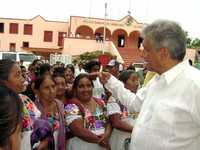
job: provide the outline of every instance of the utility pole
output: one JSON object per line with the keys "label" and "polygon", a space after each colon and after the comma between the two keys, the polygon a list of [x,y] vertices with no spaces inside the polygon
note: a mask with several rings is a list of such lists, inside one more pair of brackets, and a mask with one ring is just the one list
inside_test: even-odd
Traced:
{"label": "utility pole", "polygon": [[104,33],[103,38],[103,48],[102,52],[104,55],[105,49],[106,45],[105,47],[106,41],[105,43],[106,39],[106,24],[107,10],[107,3],[105,3],[105,10],[104,23],[104,31],[103,35]]}

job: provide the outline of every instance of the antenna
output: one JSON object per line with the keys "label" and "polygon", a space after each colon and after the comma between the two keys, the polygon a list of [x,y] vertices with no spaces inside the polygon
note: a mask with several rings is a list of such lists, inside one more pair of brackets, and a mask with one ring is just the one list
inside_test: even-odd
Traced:
{"label": "antenna", "polygon": [[92,6],[92,0],[90,0],[89,3],[89,18],[91,18]]}
{"label": "antenna", "polygon": [[128,14],[127,25],[131,25],[133,21],[133,18],[131,16],[131,0],[129,0],[129,5]]}
{"label": "antenna", "polygon": [[129,0],[129,6],[128,11],[128,15],[131,15],[131,0]]}

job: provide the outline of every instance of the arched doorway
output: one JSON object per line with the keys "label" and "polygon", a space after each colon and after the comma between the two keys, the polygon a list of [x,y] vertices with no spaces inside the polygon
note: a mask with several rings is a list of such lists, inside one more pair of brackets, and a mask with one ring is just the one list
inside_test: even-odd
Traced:
{"label": "arched doorway", "polygon": [[127,47],[127,40],[128,36],[127,32],[123,29],[115,29],[117,30],[113,31],[112,36],[113,43],[117,46],[115,47],[124,48],[122,47]]}
{"label": "arched doorway", "polygon": [[140,36],[140,32],[138,31],[132,31],[129,35],[128,46],[131,48],[138,48],[138,40]]}
{"label": "arched doorway", "polygon": [[75,35],[75,37],[79,38],[83,38],[90,39],[94,38],[93,29],[91,27],[84,25],[79,26],[76,30]]}
{"label": "arched doorway", "polygon": [[[100,36],[104,35],[104,27],[100,27],[96,29],[95,32],[95,36]],[[106,29],[106,40],[110,40],[111,38],[111,32],[107,27]]]}

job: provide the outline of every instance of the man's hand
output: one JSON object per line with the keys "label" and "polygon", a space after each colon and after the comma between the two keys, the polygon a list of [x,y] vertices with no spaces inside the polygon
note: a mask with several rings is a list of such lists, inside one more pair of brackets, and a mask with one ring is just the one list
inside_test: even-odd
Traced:
{"label": "man's hand", "polygon": [[111,74],[107,72],[92,72],[94,73],[90,73],[89,76],[94,77],[99,77],[102,84],[106,84],[109,79],[111,76]]}
{"label": "man's hand", "polygon": [[111,76],[111,74],[107,72],[101,72],[99,76],[100,80],[102,84],[106,84]]}

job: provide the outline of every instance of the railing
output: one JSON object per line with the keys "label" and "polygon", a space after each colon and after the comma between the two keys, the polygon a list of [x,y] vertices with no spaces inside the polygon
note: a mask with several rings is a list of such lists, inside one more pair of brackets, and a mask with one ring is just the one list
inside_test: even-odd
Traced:
{"label": "railing", "polygon": [[110,41],[110,47],[109,51],[110,49],[110,53],[112,53],[112,54],[117,56],[117,61],[121,62],[119,63],[124,63],[124,61],[121,56],[119,52],[115,46],[113,42]]}
{"label": "railing", "polygon": [[124,62],[118,51],[112,41],[105,41],[105,46],[103,42],[98,42],[95,40],[91,39],[87,39],[71,38],[65,38],[64,43],[64,45],[62,53],[65,54],[74,56],[79,55],[86,52],[90,52],[100,50],[105,50],[105,52],[110,52],[112,54],[117,56],[117,60],[122,63]]}

